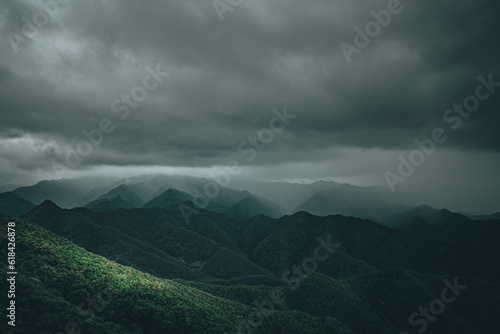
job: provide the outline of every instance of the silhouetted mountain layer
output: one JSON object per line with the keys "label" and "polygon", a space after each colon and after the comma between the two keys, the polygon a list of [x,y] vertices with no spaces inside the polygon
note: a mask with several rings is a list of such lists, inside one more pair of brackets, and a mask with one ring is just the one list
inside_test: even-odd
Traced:
{"label": "silhouetted mountain layer", "polygon": [[84,178],[74,180],[70,179],[66,180],[62,180],[42,181],[32,186],[22,187],[16,189],[12,192],[17,196],[37,205],[46,200],[50,200],[57,203],[62,207],[68,208],[76,206],[75,201],[81,196],[101,186],[104,181],[102,178]]}
{"label": "silhouetted mountain layer", "polygon": [[[122,208],[154,208],[152,207],[164,208],[188,201],[194,202],[198,206],[214,212],[223,212],[228,215],[235,218],[243,219],[262,214],[275,218],[282,217],[286,211],[276,204],[268,200],[256,196],[246,191],[240,191],[227,188],[219,188],[218,195],[213,198],[208,198],[202,195],[193,196],[183,191],[172,187],[168,183],[161,186],[156,185],[156,191],[147,192],[153,190],[153,185],[147,182],[142,183],[126,185],[123,184],[110,190],[105,194],[101,195],[84,206],[93,211],[111,211]],[[191,179],[190,184],[194,182],[202,182],[204,179]],[[89,198],[89,193],[84,197]],[[151,198],[147,203],[146,198]]]}
{"label": "silhouetted mountain layer", "polygon": [[116,197],[110,199],[106,198],[102,198],[89,203],[84,207],[90,210],[100,212],[110,211],[114,211],[120,209],[129,209],[137,207],[129,201],[125,199],[120,195],[116,195]]}
{"label": "silhouetted mountain layer", "polygon": [[141,206],[145,201],[143,197],[136,191],[134,186],[126,185],[122,184],[122,185],[112,189],[105,194],[100,196],[96,199],[84,206],[89,209],[98,208],[101,206],[100,203],[114,201],[113,205],[116,206],[116,209],[121,208],[136,208]]}
{"label": "silhouetted mountain layer", "polygon": [[462,240],[494,243],[497,242],[498,233],[500,232],[500,220],[479,221],[475,221],[458,213],[454,213],[445,209],[437,209],[424,205],[412,209],[402,214],[395,217],[388,225],[395,228],[418,234],[448,239],[458,241]]}
{"label": "silhouetted mountain layer", "polygon": [[229,208],[225,209],[222,213],[235,218],[246,219],[263,214],[270,217],[275,218],[281,217],[284,213],[284,211],[276,205],[268,201],[258,199],[252,196],[248,196],[243,199]]}
{"label": "silhouetted mountain layer", "polygon": [[344,184],[330,190],[317,192],[310,198],[294,210],[294,212],[302,211],[306,211],[314,215],[323,216],[338,214],[360,218],[369,219],[378,222],[387,222],[395,216],[409,209],[410,208],[386,198],[379,193],[369,188],[363,188]]}
{"label": "silhouetted mountain layer", "polygon": [[0,213],[1,213],[18,217],[26,213],[35,207],[34,204],[16,196],[14,193],[10,192],[0,193]]}
{"label": "silhouetted mountain layer", "polygon": [[475,215],[463,212],[459,212],[459,214],[463,215],[473,220],[500,220],[500,212],[489,215]]}
{"label": "silhouetted mountain layer", "polygon": [[146,208],[154,208],[152,207],[161,208],[165,208],[187,201],[192,201],[193,197],[186,193],[173,188],[169,188],[169,189],[162,193],[162,194],[146,203],[141,207]]}
{"label": "silhouetted mountain layer", "polygon": [[341,185],[341,184],[331,181],[318,181],[311,184],[306,184],[283,182],[266,182],[233,180],[230,184],[231,187],[241,190],[246,190],[262,198],[265,198],[283,207],[287,212],[291,212],[300,205],[316,193],[320,191],[327,191],[335,188]]}

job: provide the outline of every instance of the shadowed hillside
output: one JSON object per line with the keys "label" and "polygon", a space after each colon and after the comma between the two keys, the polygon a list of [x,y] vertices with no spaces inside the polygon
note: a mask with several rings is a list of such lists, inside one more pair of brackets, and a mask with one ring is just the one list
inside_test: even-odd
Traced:
{"label": "shadowed hillside", "polygon": [[[68,323],[85,333],[152,333],[156,332],[195,333],[381,333],[398,333],[402,330],[412,330],[408,320],[411,314],[440,296],[446,281],[453,282],[457,277],[428,275],[397,268],[378,269],[367,265],[362,272],[349,271],[344,278],[334,278],[331,270],[319,270],[329,266],[334,267],[341,257],[333,254],[334,262],[320,262],[317,269],[298,280],[283,281],[279,275],[250,276],[221,280],[209,279],[171,280],[158,278],[91,253],[36,225],[16,219],[18,253],[23,254],[23,262],[19,268],[18,289],[23,292],[17,299],[19,309],[23,310],[23,317],[17,320],[15,332],[48,334],[63,330]],[[428,329],[428,333],[435,334],[451,331],[455,333],[492,333],[500,329],[500,324],[493,310],[500,308],[500,293],[492,283],[460,275],[459,282],[467,288]],[[343,222],[326,222],[322,225],[330,225],[339,232],[344,231],[338,251],[353,247],[357,238]],[[253,307],[266,301],[278,291],[283,301],[273,306],[271,312]],[[308,216],[290,217],[281,225],[290,228],[295,224],[292,220],[298,218],[300,225]],[[293,240],[293,234],[285,235],[276,228],[271,228],[270,235],[282,235],[283,240]],[[64,211],[47,201],[38,210]],[[251,313],[263,318],[258,323],[249,321]],[[263,218],[254,218],[245,228],[261,223]],[[291,263],[300,264],[301,258],[291,253]],[[2,226],[13,220],[1,215]],[[314,245],[307,235],[302,237],[305,244]],[[315,252],[309,253],[304,247],[303,254],[311,256]],[[315,235],[314,228],[305,234]],[[80,208],[69,213],[84,212]],[[2,248],[2,257],[7,255]],[[98,216],[105,213],[91,213]]]}

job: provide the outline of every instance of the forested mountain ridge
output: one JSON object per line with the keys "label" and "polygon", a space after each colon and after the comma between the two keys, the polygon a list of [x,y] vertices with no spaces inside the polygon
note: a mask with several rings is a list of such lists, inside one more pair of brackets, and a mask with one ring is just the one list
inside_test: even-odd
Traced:
{"label": "forested mountain ridge", "polygon": [[[277,280],[260,278],[260,285],[248,284],[245,280],[256,281],[257,277],[242,277],[237,280],[195,281],[160,279],[93,254],[38,226],[21,220],[1,216],[2,227],[9,221],[16,221],[18,253],[24,255],[19,267],[18,289],[24,292],[18,296],[18,309],[24,312],[17,322],[16,332],[48,334],[63,331],[68,324],[82,333],[147,333],[160,332],[193,333],[363,333],[371,332],[397,333],[401,330],[411,330],[407,317],[439,296],[445,284],[443,280],[451,282],[458,278],[420,274],[402,269],[390,268],[351,275],[343,279],[335,279],[318,271],[309,273],[299,281],[286,284]],[[467,290],[452,304],[447,307],[448,311],[428,326],[428,333],[491,333],[500,328],[497,317],[490,311],[499,308],[499,291],[492,283],[461,276],[459,282],[467,285]],[[280,291],[284,302],[275,305],[272,312],[253,307],[264,304],[276,291]],[[261,315],[261,320],[249,321],[251,314]]]}

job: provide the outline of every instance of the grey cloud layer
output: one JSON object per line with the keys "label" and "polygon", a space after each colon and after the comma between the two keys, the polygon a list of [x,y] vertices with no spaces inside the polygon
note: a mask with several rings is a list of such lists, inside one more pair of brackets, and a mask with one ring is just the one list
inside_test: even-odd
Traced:
{"label": "grey cloud layer", "polygon": [[[339,48],[339,42],[353,43],[355,25],[362,27],[371,19],[369,11],[387,8],[387,1],[352,1],[246,0],[221,22],[210,1],[71,1],[28,43],[15,55],[6,36],[8,32],[19,33],[23,25],[22,16],[30,17],[37,9],[25,1],[2,1],[0,55],[0,104],[1,110],[0,141],[16,136],[26,136],[40,143],[36,165],[42,169],[69,144],[74,147],[83,137],[80,131],[97,127],[100,119],[107,116],[115,121],[116,131],[105,137],[102,147],[83,161],[82,167],[102,164],[117,165],[135,164],[200,166],[224,163],[245,137],[268,124],[272,108],[285,105],[299,117],[273,144],[274,152],[260,156],[260,164],[325,159],[316,152],[334,147],[393,149],[413,149],[413,140],[441,124],[444,111],[473,92],[479,75],[493,74],[500,81],[498,41],[500,3],[484,0],[462,3],[454,1],[401,1],[405,9],[360,55],[354,55],[352,64],[347,64]],[[496,151],[500,148],[499,122],[499,93],[484,104],[446,144],[453,149]],[[110,109],[110,103],[142,82],[146,68],[158,64],[171,75],[122,122]],[[6,153],[3,158],[10,161],[15,158]],[[28,170],[36,166],[19,166]]]}

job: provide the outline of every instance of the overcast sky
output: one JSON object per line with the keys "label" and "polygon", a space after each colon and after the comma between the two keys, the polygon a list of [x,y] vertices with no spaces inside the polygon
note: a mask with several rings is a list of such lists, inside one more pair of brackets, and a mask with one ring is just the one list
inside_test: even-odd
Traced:
{"label": "overcast sky", "polygon": [[[374,19],[369,12],[387,9],[392,1],[316,0],[268,0],[218,1],[218,12],[212,1],[143,1],[121,0],[67,1],[54,8],[54,1],[46,0],[53,15],[48,19],[37,2],[24,0],[0,0],[0,188],[55,178],[54,163],[67,166],[66,156],[85,138],[82,132],[98,128],[103,121],[115,130],[103,136],[102,143],[67,170],[66,177],[82,174],[164,172],[202,174],[233,159],[247,166],[240,177],[273,180],[313,180],[325,178],[361,184],[379,184],[386,187],[385,171],[397,172],[400,155],[407,158],[416,147],[414,140],[430,137],[434,128],[443,128],[448,139],[403,183],[397,183],[395,190],[413,190],[424,203],[486,213],[500,211],[500,130],[500,88],[483,87],[480,93],[489,95],[460,125],[442,120],[446,110],[475,94],[479,76],[500,83],[500,47],[498,42],[500,3],[490,0],[460,1],[403,0],[389,23],[348,61],[339,45],[343,42],[355,46],[355,27],[361,28]],[[276,112],[282,113],[285,107],[290,116],[283,131],[273,133],[274,138],[254,158],[248,150],[250,143],[242,144],[247,137],[269,126]],[[141,101],[131,99],[128,115],[122,97],[134,93]],[[143,100],[141,95],[145,84],[151,89]],[[164,74],[156,75],[158,81],[148,73],[158,70]]]}

